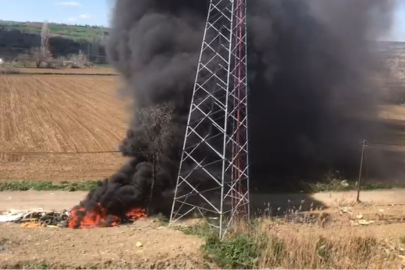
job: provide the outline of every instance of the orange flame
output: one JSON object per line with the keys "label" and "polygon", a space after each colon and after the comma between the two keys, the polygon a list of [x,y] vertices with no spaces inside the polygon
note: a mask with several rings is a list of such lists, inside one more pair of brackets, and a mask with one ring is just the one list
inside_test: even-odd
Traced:
{"label": "orange flame", "polygon": [[[90,211],[86,211],[85,207],[77,208],[73,209],[70,214],[68,221],[68,227],[74,229],[89,229],[97,227],[111,227],[120,225],[121,220],[118,216],[107,214],[106,209],[102,207],[99,202],[96,207]],[[133,208],[126,213],[126,217],[128,220],[133,222],[140,218],[146,217],[146,210],[142,208]]]}

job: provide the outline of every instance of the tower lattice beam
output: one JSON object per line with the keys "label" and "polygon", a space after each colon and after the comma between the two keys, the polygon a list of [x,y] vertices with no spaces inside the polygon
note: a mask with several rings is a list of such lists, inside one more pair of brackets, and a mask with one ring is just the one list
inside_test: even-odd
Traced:
{"label": "tower lattice beam", "polygon": [[229,225],[238,219],[249,217],[249,184],[248,161],[248,111],[247,88],[247,39],[246,16],[246,0],[211,0],[208,13],[200,55],[184,142],[182,155],[173,204],[170,223],[173,223],[184,217],[194,213],[198,213],[205,218],[211,226],[218,229],[220,237],[224,235]]}

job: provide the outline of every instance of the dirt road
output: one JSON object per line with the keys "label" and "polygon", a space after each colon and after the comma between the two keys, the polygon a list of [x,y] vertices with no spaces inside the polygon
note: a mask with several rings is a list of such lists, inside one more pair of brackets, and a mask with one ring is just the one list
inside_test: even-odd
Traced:
{"label": "dirt road", "polygon": [[23,192],[0,192],[0,211],[4,211],[14,209],[24,209],[41,208],[49,210],[60,210],[69,209],[78,204],[81,200],[85,198],[87,192],[74,192],[58,191],[46,192],[28,191]]}
{"label": "dirt road", "polygon": [[[0,211],[12,209],[25,209],[38,208],[60,210],[69,209],[79,203],[86,196],[87,192],[70,192],[60,191],[48,192],[27,191],[23,192],[0,192]],[[307,200],[306,205],[310,205],[312,201],[325,206],[335,206],[344,203],[353,203],[356,199],[356,191],[350,191],[348,192],[341,192],[319,193],[311,195],[299,194],[252,194],[252,206],[258,208],[264,204],[268,203],[273,207],[299,206],[302,200]],[[361,194],[361,201],[365,203],[372,203],[378,205],[388,205],[392,204],[401,205],[405,205],[405,189],[393,189],[391,190],[385,190],[363,191]]]}

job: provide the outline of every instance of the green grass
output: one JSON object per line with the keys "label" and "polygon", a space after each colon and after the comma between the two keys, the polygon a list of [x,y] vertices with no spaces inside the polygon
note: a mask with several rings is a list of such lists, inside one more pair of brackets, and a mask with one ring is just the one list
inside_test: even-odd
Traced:
{"label": "green grass", "polygon": [[399,239],[402,244],[405,244],[405,236],[401,236],[403,237],[399,237],[401,238]]}
{"label": "green grass", "polygon": [[90,191],[98,186],[99,181],[93,181],[71,182],[64,181],[62,182],[38,181],[8,181],[4,182],[0,182],[0,191],[29,191],[27,190],[43,191]]}
{"label": "green grass", "polygon": [[[229,232],[227,238],[221,241],[218,237],[218,231],[213,229],[205,222],[201,222],[193,226],[186,227],[181,229],[184,234],[195,235],[205,239],[205,243],[202,248],[204,258],[208,261],[212,262],[222,268],[233,269],[251,269],[256,268],[260,250],[264,249],[261,244],[254,240],[253,236],[249,233],[241,233]],[[266,239],[265,235],[260,242],[265,243]]]}
{"label": "green grass", "polygon": [[203,238],[208,238],[212,236],[214,232],[213,231],[212,229],[207,223],[203,222],[199,222],[199,223],[193,226],[188,226],[180,229],[182,232],[188,235],[196,235]]}
{"label": "green grass", "polygon": [[205,244],[203,248],[205,252],[205,258],[214,262],[221,268],[238,269],[251,269],[256,267],[259,255],[259,246],[257,246],[255,242],[249,234],[243,233],[233,235],[230,239],[228,239],[221,241],[216,237],[211,237],[207,239]]}

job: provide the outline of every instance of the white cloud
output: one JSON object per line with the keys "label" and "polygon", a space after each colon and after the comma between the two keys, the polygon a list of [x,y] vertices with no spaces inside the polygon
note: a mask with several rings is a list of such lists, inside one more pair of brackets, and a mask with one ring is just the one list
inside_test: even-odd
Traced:
{"label": "white cloud", "polygon": [[78,20],[74,17],[70,17],[66,19],[68,20],[66,21],[73,22]]}
{"label": "white cloud", "polygon": [[81,4],[77,2],[71,1],[67,1],[69,2],[59,2],[55,3],[56,5],[65,6],[69,6],[73,7],[77,6],[81,6]]}
{"label": "white cloud", "polygon": [[79,16],[81,19],[90,19],[92,16],[90,14],[86,13],[82,14]]}

